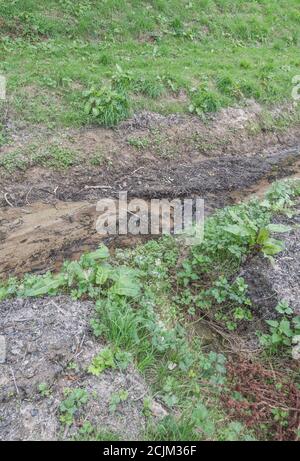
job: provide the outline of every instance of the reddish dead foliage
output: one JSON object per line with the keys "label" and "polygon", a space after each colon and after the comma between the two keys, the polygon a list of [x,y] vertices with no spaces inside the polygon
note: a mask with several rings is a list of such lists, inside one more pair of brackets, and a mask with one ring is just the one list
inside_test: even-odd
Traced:
{"label": "reddish dead foliage", "polygon": [[[246,427],[253,429],[259,438],[260,434],[259,426],[262,424],[266,425],[273,440],[297,440],[297,432],[300,428],[300,391],[295,384],[283,373],[269,369],[259,363],[240,357],[236,360],[231,360],[227,365],[229,388],[222,395],[222,400],[227,412],[231,417],[244,423]],[[288,413],[288,418],[277,421],[274,414],[278,409]],[[237,392],[244,398],[240,399],[233,398],[234,392]]]}

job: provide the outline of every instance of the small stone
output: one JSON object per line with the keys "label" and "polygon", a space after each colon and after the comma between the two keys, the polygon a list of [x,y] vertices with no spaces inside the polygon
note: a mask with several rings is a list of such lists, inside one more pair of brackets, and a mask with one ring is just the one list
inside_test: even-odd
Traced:
{"label": "small stone", "polygon": [[0,364],[4,364],[6,361],[6,341],[5,336],[1,335],[0,336]]}
{"label": "small stone", "polygon": [[294,360],[300,361],[300,345],[295,346],[292,350],[292,356]]}
{"label": "small stone", "polygon": [[156,401],[152,401],[150,406],[150,410],[153,416],[159,419],[163,419],[164,417],[168,416],[168,412],[157,402]]}
{"label": "small stone", "polygon": [[300,359],[300,335],[296,335],[293,339],[293,344],[297,344],[292,348],[292,355],[293,359],[299,361]]}
{"label": "small stone", "polygon": [[177,366],[177,364],[175,363],[170,362],[168,365],[168,369],[171,371],[173,371]]}

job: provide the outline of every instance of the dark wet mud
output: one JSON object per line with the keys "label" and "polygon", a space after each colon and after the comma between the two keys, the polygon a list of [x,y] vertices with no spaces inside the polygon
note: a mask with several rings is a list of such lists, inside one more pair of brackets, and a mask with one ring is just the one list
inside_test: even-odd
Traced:
{"label": "dark wet mud", "polygon": [[254,194],[261,195],[274,180],[285,177],[300,177],[300,148],[296,147],[279,153],[264,155],[258,154],[247,157],[228,156],[202,161],[197,164],[181,164],[155,165],[140,167],[135,170],[119,172],[108,178],[102,173],[96,173],[88,178],[67,176],[65,179],[57,177],[48,182],[40,177],[41,185],[30,186],[23,183],[15,186],[15,192],[10,194],[6,192],[1,202],[7,206],[0,208],[0,278],[5,278],[11,275],[19,276],[27,272],[41,272],[58,269],[64,260],[77,258],[82,252],[93,249],[103,241],[110,247],[132,246],[146,237],[103,237],[96,232],[96,221],[99,214],[96,210],[96,200],[105,197],[118,198],[118,192],[126,190],[129,197],[142,198],[148,200],[154,198],[194,197],[198,196],[205,199],[205,208],[207,215],[215,209],[246,199]]}

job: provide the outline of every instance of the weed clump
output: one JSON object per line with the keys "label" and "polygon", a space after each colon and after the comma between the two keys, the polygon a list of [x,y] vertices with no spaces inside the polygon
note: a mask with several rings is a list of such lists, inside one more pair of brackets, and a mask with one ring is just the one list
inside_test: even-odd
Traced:
{"label": "weed clump", "polygon": [[191,103],[189,107],[189,111],[196,114],[200,116],[204,114],[204,113],[215,112],[221,107],[221,103],[220,98],[217,93],[205,87],[200,87],[200,88],[191,92]]}
{"label": "weed clump", "polygon": [[111,127],[116,125],[120,122],[128,117],[130,113],[130,104],[127,95],[123,92],[116,91],[107,87],[103,87],[99,89],[92,88],[84,93],[83,95],[86,100],[84,108],[85,113],[89,115],[96,120],[100,124],[106,127]]}

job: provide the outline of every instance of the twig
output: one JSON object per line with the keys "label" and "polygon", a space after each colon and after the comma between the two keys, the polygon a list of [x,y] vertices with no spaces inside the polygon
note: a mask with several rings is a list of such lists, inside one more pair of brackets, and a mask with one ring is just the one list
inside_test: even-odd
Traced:
{"label": "twig", "polygon": [[12,375],[14,383],[15,388],[18,395],[19,395],[19,391],[16,381],[14,372],[12,367],[10,367],[10,368]]}
{"label": "twig", "polygon": [[26,195],[26,199],[25,199],[28,205],[30,205],[29,201],[28,203],[28,198],[31,192],[34,187],[33,185],[28,191]]}
{"label": "twig", "polygon": [[143,166],[142,166],[138,168],[131,173],[131,176],[137,172],[138,171],[144,168]]}
{"label": "twig", "polygon": [[103,186],[99,185],[93,186],[86,185],[85,184],[84,189],[112,189],[112,187],[110,186]]}
{"label": "twig", "polygon": [[4,196],[4,198],[7,203],[10,207],[14,208],[14,205],[9,201],[7,197],[8,195],[8,193],[5,193]]}
{"label": "twig", "polygon": [[81,351],[85,338],[85,334],[83,334],[83,336],[79,344],[75,353],[74,357],[78,357],[80,355]]}
{"label": "twig", "polygon": [[142,399],[147,395],[148,391],[148,390],[145,391],[138,397],[131,400],[135,402],[138,401]]}

